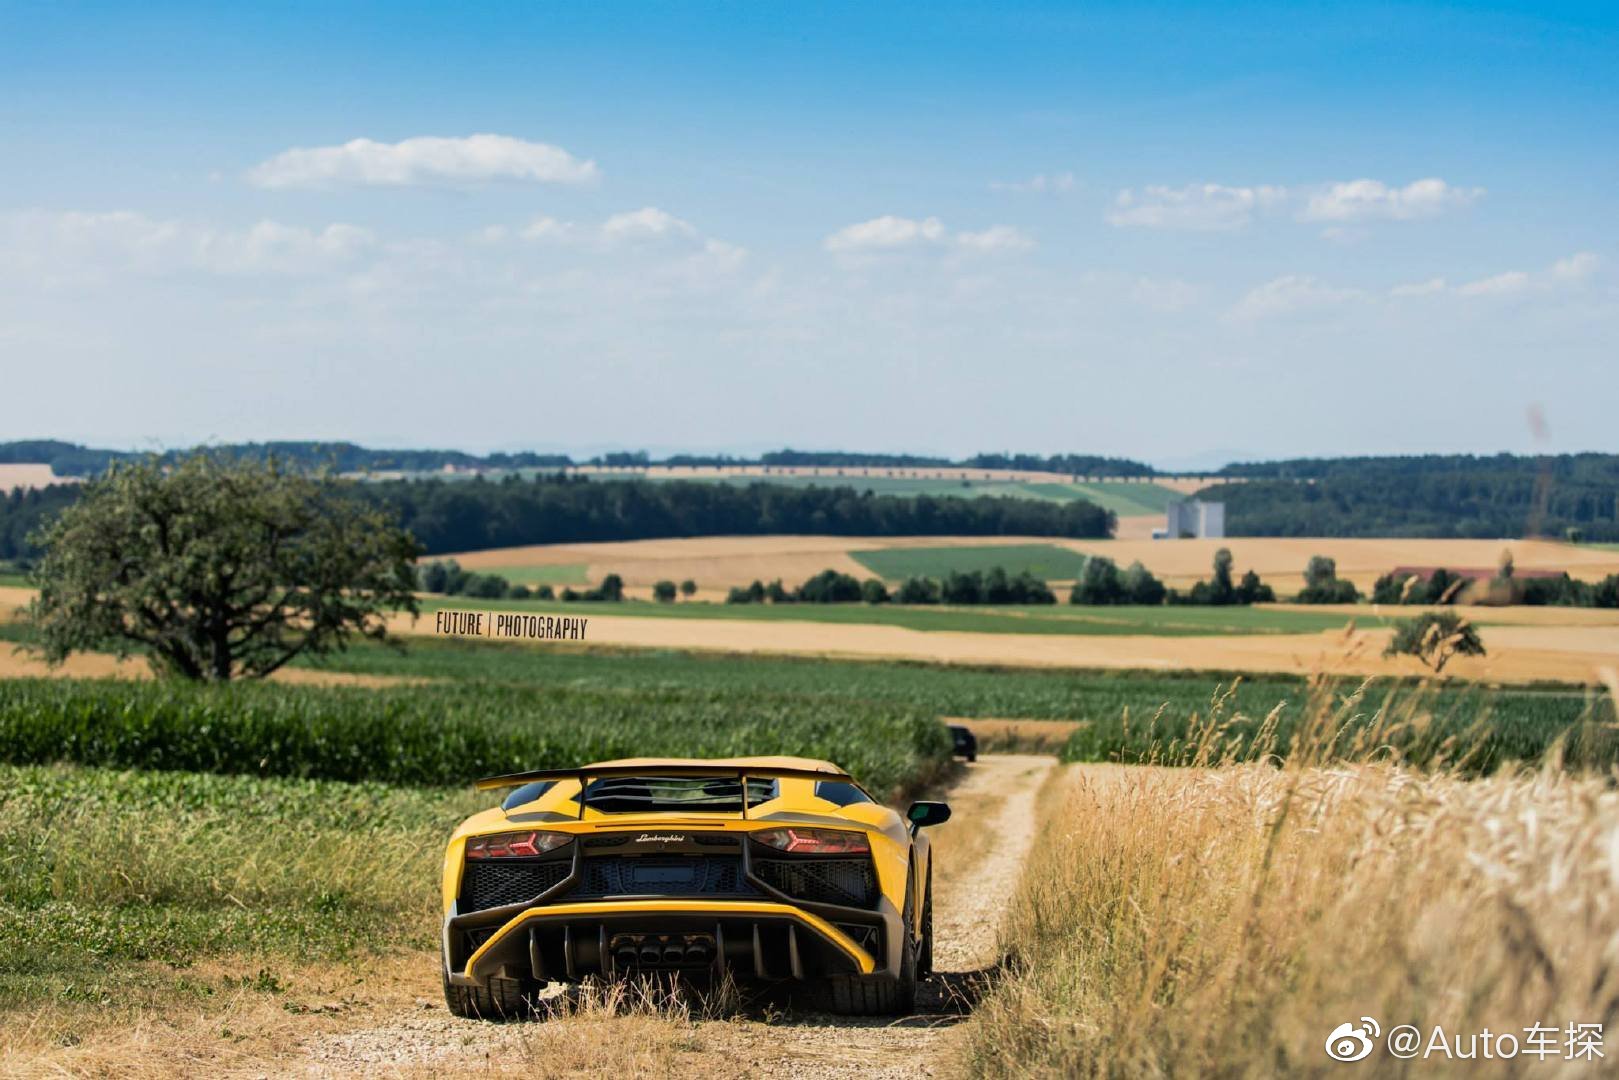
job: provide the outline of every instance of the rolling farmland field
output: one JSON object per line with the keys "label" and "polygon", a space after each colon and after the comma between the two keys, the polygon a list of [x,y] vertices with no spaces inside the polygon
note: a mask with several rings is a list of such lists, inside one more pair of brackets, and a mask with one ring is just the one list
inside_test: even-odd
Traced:
{"label": "rolling farmland field", "polygon": [[556,586],[585,585],[589,583],[588,568],[585,564],[553,564],[481,565],[477,568],[479,573],[492,573],[503,577],[513,584],[523,584],[531,587],[544,584]]}
{"label": "rolling farmland field", "polygon": [[526,600],[487,600],[433,597],[424,602],[423,610],[451,609],[506,610],[590,617],[745,623],[803,623],[900,627],[917,631],[983,634],[1140,635],[1173,637],[1266,634],[1313,634],[1345,628],[1351,618],[1340,613],[1243,607],[1207,608],[1144,606],[1085,607],[1060,604],[1045,606],[920,606],[845,604],[773,604],[657,603],[635,602],[616,604]]}
{"label": "rolling farmland field", "polygon": [[941,578],[949,572],[983,572],[999,566],[1010,574],[1025,572],[1049,581],[1063,581],[1076,579],[1084,565],[1084,557],[1069,549],[1049,544],[1027,545],[998,545],[977,547],[891,548],[852,551],[851,556],[878,577],[892,581],[914,576]]}
{"label": "rolling farmland field", "polygon": [[1233,552],[1237,574],[1253,568],[1284,597],[1301,587],[1304,568],[1314,554],[1336,558],[1338,575],[1353,581],[1365,592],[1376,578],[1400,566],[1495,567],[1503,551],[1511,552],[1518,569],[1566,570],[1574,577],[1591,581],[1619,571],[1619,550],[1534,540],[1463,540],[1328,538],[1229,538],[1221,540],[1073,540],[1044,537],[939,537],[733,536],[539,546],[454,554],[463,567],[479,571],[541,566],[586,566],[585,578],[594,584],[608,573],[619,573],[628,586],[650,586],[658,580],[694,579],[710,596],[732,586],[779,578],[792,586],[829,567],[862,578],[872,572],[855,554],[941,548],[1042,547],[1111,558],[1122,568],[1138,560],[1172,587],[1184,588],[1208,575],[1215,551],[1223,546]]}

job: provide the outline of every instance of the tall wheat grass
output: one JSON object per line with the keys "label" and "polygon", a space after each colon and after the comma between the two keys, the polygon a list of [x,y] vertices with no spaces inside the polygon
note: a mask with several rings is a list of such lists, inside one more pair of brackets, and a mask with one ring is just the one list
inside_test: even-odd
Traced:
{"label": "tall wheat grass", "polygon": [[1003,935],[1015,971],[982,1004],[969,1031],[966,1066],[982,1075],[1189,1076],[1343,1075],[1345,1069],[1416,1075],[1554,1073],[1601,1076],[1605,1064],[1549,1058],[1395,1060],[1381,1046],[1356,1066],[1335,1063],[1324,1052],[1328,1033],[1340,1023],[1374,1016],[1383,1028],[1415,1023],[1426,1042],[1435,1024],[1464,1039],[1485,1029],[1518,1036],[1531,1024],[1601,1023],[1609,1031],[1608,1063],[1619,1057],[1619,797],[1612,776],[1567,772],[1555,753],[1535,771],[1507,767],[1485,779],[1466,779],[1455,768],[1468,757],[1462,744],[1447,748],[1448,767],[1423,773],[1390,762],[1376,733],[1403,723],[1395,709],[1376,723],[1358,725],[1359,762],[1342,763],[1345,701],[1317,700],[1307,738],[1296,738],[1284,764],[1259,752],[1233,761],[1213,716],[1192,769],[1118,765],[1078,766],[1062,778]]}

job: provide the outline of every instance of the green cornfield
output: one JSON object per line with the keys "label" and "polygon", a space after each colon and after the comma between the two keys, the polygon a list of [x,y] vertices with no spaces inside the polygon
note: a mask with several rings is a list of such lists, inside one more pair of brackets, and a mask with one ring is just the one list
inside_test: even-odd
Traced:
{"label": "green cornfield", "polygon": [[88,765],[425,785],[453,785],[491,774],[633,756],[712,757],[787,753],[836,761],[880,794],[917,789],[936,778],[949,761],[949,736],[934,716],[888,702],[836,707],[802,698],[668,687],[614,688],[453,683],[379,689],[248,684],[217,686],[104,680],[0,680],[0,759],[13,764],[75,763]]}

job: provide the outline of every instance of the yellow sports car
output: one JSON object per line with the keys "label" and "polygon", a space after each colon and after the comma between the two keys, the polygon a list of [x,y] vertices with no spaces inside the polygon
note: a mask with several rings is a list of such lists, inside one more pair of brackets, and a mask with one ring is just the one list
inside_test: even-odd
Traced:
{"label": "yellow sports car", "polygon": [[495,1018],[519,1015],[545,982],[621,977],[635,972],[730,973],[739,979],[798,980],[814,985],[825,1008],[847,1014],[899,1013],[912,1009],[917,982],[931,967],[931,859],[923,828],[949,819],[949,807],[939,802],[915,802],[904,817],[874,800],[851,776],[828,762],[786,757],[701,760],[632,759],[479,780],[479,790],[513,789],[500,804],[464,821],[449,840],[443,871],[443,974],[447,1004],[457,1016]]}

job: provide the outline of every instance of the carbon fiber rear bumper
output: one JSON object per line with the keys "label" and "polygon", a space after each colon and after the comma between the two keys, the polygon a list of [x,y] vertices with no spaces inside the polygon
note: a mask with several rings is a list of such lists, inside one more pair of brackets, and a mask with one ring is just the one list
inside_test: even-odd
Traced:
{"label": "carbon fiber rear bumper", "polygon": [[[537,906],[525,909],[494,929],[462,962],[454,939],[463,935],[468,923],[478,921],[477,914],[445,920],[445,976],[452,985],[478,985],[494,974],[517,975],[537,981],[576,981],[590,975],[613,976],[633,967],[710,968],[763,979],[812,978],[834,974],[865,974],[898,968],[884,954],[898,951],[901,924],[897,912],[852,912],[835,922],[795,905],[771,901],[726,901],[639,899]],[[670,959],[643,965],[639,956],[655,949],[662,950]],[[628,960],[632,944],[639,955]],[[855,940],[863,935],[869,948]]]}

